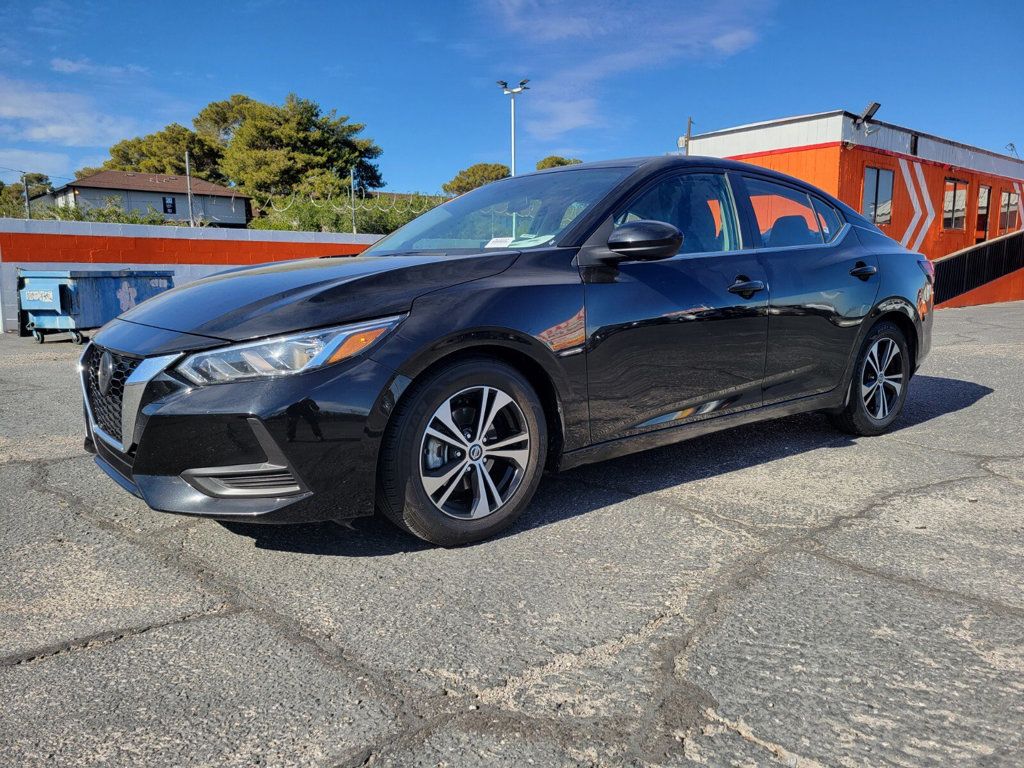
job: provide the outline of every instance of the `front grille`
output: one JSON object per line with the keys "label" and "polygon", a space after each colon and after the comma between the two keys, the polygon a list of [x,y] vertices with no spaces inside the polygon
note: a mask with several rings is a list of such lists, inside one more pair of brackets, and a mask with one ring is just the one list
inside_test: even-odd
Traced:
{"label": "front grille", "polygon": [[[128,378],[141,362],[140,358],[126,356],[98,347],[94,344],[90,348],[84,361],[86,391],[93,417],[97,426],[115,440],[120,440],[122,435],[122,402],[125,384]],[[99,369],[104,352],[112,357],[113,369],[109,389],[105,395],[101,393],[99,383]]]}

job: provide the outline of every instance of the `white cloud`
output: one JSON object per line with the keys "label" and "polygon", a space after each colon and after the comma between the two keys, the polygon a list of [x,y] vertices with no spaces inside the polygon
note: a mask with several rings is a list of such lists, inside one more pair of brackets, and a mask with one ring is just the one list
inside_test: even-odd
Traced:
{"label": "white cloud", "polygon": [[596,98],[560,99],[546,99],[542,97],[531,108],[531,116],[527,123],[527,129],[534,138],[544,141],[553,140],[571,131],[581,128],[589,127],[598,123],[598,102]]}
{"label": "white cloud", "polygon": [[0,76],[0,136],[18,141],[47,142],[69,146],[108,146],[137,132],[137,125],[133,119],[104,112],[88,96],[71,92],[48,90],[42,86]]}
{"label": "white cloud", "polygon": [[83,74],[95,76],[101,76],[122,77],[127,75],[142,74],[148,71],[142,66],[131,64],[122,66],[118,65],[99,65],[86,58],[72,59],[64,58],[53,58],[50,62],[51,71],[63,74]]}
{"label": "white cloud", "polygon": [[10,3],[10,16],[15,17],[19,28],[51,37],[63,37],[73,30],[80,15],[81,4],[73,4],[67,0],[40,0],[32,5],[29,11],[22,4]]}
{"label": "white cloud", "polygon": [[550,140],[570,131],[600,125],[603,119],[599,99],[602,82],[625,74],[667,68],[682,62],[718,61],[757,44],[758,30],[773,7],[773,0],[721,0],[715,3],[693,0],[651,0],[636,2],[596,0],[581,4],[578,0],[496,0],[492,10],[503,32],[512,35],[522,47],[524,55],[517,57],[530,62],[529,70],[521,74],[535,77],[530,118],[525,121],[527,131],[539,140]]}

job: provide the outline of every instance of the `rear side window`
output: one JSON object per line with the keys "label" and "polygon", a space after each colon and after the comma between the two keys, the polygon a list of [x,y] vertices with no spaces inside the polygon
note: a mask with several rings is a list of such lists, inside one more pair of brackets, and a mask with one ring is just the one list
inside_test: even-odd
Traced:
{"label": "rear side window", "polygon": [[825,242],[830,242],[835,239],[843,225],[843,221],[838,212],[835,208],[816,197],[811,198],[813,208],[817,216],[818,223]]}
{"label": "rear side window", "polygon": [[614,216],[615,226],[642,219],[661,221],[676,226],[684,236],[680,253],[707,253],[740,249],[739,231],[729,186],[724,174],[706,173],[691,173],[672,176],[658,182],[635,198]]}
{"label": "rear side window", "polygon": [[812,206],[809,196],[794,189],[758,178],[748,177],[745,180],[763,247],[776,248],[822,244],[823,240],[818,221],[818,215]]}

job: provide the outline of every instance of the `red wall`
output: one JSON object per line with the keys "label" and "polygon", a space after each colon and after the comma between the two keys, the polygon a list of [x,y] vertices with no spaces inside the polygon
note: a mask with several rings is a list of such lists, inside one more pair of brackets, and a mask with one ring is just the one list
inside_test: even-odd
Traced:
{"label": "red wall", "polygon": [[47,262],[131,264],[180,264],[243,265],[329,255],[354,255],[366,249],[368,245],[354,244],[284,242],[248,240],[191,239],[93,235],[35,234],[0,232],[0,260],[7,262],[41,263]]}
{"label": "red wall", "polygon": [[1024,268],[1010,273],[980,286],[944,303],[937,305],[937,309],[972,306],[1021,300],[1024,299]]}
{"label": "red wall", "polygon": [[[907,163],[922,214],[912,232],[907,247],[916,242],[927,215],[914,165],[919,163],[934,213],[934,218],[917,249],[933,260],[975,245],[978,240],[990,239],[1006,232],[998,232],[999,205],[1002,192],[1014,192],[1013,179],[946,165],[916,157],[904,156],[881,150],[859,147],[844,148],[841,156],[839,192],[838,197],[856,210],[862,209],[865,166],[891,170],[894,175],[894,184],[891,223],[879,225],[880,229],[895,240],[902,241],[913,219],[914,211],[910,194],[900,166],[900,157]],[[943,230],[943,204],[946,178],[954,178],[968,183],[966,202],[966,221],[964,230]],[[980,186],[990,186],[988,226],[978,229],[978,195]]]}

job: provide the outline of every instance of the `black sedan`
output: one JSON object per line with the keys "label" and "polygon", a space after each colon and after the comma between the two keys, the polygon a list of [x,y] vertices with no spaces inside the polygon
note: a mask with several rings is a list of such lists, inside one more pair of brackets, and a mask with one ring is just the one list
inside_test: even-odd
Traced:
{"label": "black sedan", "polygon": [[903,408],[912,376],[929,350],[933,310],[931,266],[832,196],[792,178],[741,163],[705,158],[666,157],[578,165],[498,181],[436,207],[356,257],[314,259],[235,270],[185,285],[143,303],[103,328],[82,355],[81,370],[87,426],[86,447],[110,476],[156,510],[257,523],[339,520],[381,511],[403,529],[441,546],[472,542],[506,528],[526,509],[544,470],[557,471],[743,424],[805,411],[825,411],[838,428],[861,436],[888,430]]}

